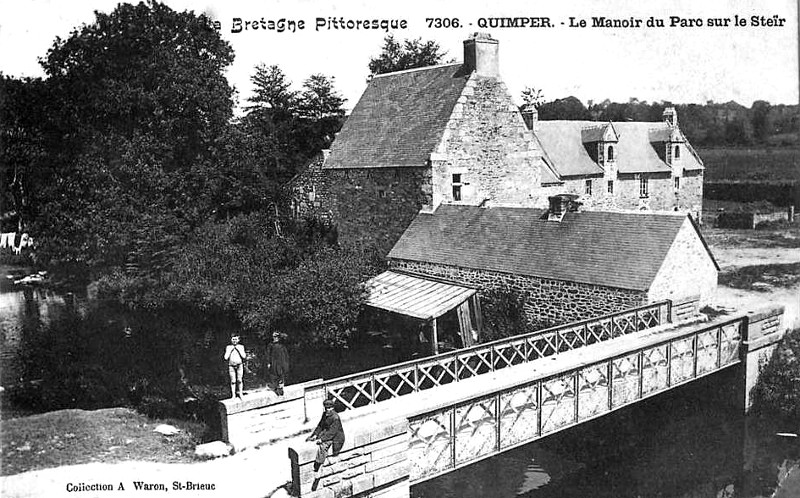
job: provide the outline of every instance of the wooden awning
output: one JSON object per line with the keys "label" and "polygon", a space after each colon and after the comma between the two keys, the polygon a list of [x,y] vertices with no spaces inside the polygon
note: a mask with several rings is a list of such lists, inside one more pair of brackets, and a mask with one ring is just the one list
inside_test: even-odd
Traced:
{"label": "wooden awning", "polygon": [[387,271],[367,281],[366,286],[367,294],[366,305],[372,307],[405,315],[424,320],[437,318],[463,303],[472,296],[477,293],[476,289],[430,280],[421,277],[408,275],[391,271]]}

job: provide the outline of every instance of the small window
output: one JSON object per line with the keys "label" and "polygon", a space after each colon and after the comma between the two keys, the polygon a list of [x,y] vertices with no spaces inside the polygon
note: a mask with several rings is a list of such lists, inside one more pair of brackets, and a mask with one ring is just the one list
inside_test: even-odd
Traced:
{"label": "small window", "polygon": [[680,147],[679,145],[675,145],[674,150],[674,159],[680,159]]}
{"label": "small window", "polygon": [[679,190],[680,188],[680,177],[675,177],[674,180],[674,188],[675,190]]}
{"label": "small window", "polygon": [[614,182],[613,180],[609,180],[607,183],[607,188],[608,194],[613,194],[614,192]]}
{"label": "small window", "polygon": [[639,181],[640,183],[639,188],[640,186],[640,197],[645,198],[649,196],[648,179],[645,177],[640,177]]}
{"label": "small window", "polygon": [[591,181],[590,179],[585,181],[585,194],[588,195],[592,195],[592,179]]}
{"label": "small window", "polygon": [[461,174],[452,174],[452,192],[454,201],[462,201],[462,187]]}
{"label": "small window", "polygon": [[613,145],[608,147],[607,161],[614,161],[615,159],[614,155],[615,153]]}

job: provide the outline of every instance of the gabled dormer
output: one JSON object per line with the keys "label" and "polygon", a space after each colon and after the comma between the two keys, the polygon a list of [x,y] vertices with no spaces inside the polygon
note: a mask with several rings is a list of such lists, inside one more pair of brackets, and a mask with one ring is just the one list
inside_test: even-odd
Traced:
{"label": "gabled dormer", "polygon": [[606,124],[594,127],[585,128],[581,130],[581,137],[584,146],[597,164],[605,170],[614,164],[618,156],[618,152],[617,145],[619,141],[619,137],[612,123],[609,122]]}
{"label": "gabled dormer", "polygon": [[663,117],[668,126],[668,134],[665,134],[664,151],[665,162],[671,167],[680,165],[683,156],[687,153],[686,146],[686,139],[679,129],[676,109],[673,107],[666,107],[663,113]]}

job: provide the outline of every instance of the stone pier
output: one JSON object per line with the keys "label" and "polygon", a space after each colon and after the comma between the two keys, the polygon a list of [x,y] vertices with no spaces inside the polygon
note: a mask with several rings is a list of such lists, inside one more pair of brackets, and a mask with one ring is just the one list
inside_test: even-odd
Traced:
{"label": "stone pier", "polygon": [[743,406],[746,413],[752,408],[752,391],[755,386],[764,367],[768,363],[779,343],[785,335],[785,329],[782,325],[782,320],[784,308],[781,306],[748,313],[743,328],[742,346],[740,350],[742,367],[743,384],[742,388]]}

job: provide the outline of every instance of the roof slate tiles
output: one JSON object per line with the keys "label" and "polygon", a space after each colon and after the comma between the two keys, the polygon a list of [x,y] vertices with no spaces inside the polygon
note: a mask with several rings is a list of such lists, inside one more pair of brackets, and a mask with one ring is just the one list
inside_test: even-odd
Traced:
{"label": "roof slate tiles", "polygon": [[[602,169],[590,155],[587,140],[600,135],[600,123],[592,121],[577,121],[555,120],[553,121],[538,121],[536,134],[559,176],[575,176],[590,175],[602,173]],[[642,173],[670,173],[672,168],[664,161],[663,142],[671,136],[672,130],[667,123],[649,122],[614,122],[613,126],[617,133],[619,140],[615,145],[617,151],[615,155],[618,172],[623,174]],[[680,166],[687,170],[699,170],[704,168],[694,153],[684,155]]]}
{"label": "roof slate tiles", "polygon": [[442,205],[432,214],[419,214],[389,253],[388,258],[417,261],[566,281],[643,291],[649,288],[681,227],[687,220],[686,215],[630,212],[569,212],[559,222],[542,220],[547,211],[527,208],[483,208],[471,206]]}
{"label": "roof slate tiles", "polygon": [[467,82],[469,74],[461,71],[461,63],[384,74],[373,78],[333,143],[330,155],[324,165],[326,169],[400,167],[424,167],[440,141],[453,109]]}

